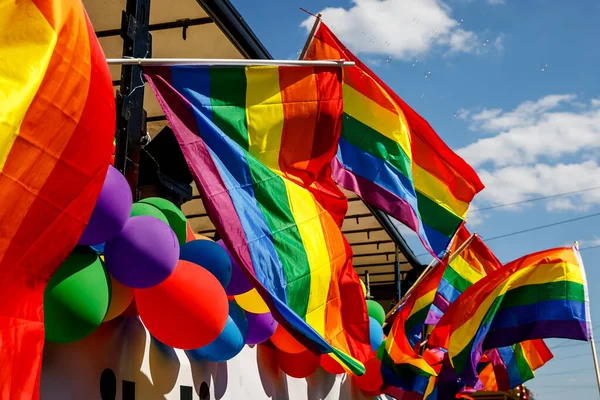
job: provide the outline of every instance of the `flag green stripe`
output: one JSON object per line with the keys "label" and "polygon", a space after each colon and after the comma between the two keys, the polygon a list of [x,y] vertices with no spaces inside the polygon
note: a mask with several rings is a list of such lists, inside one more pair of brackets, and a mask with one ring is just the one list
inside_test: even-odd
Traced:
{"label": "flag green stripe", "polygon": [[398,143],[392,140],[358,120],[348,114],[344,113],[341,134],[349,143],[375,157],[382,159],[392,166],[412,182],[412,165],[411,160]]}
{"label": "flag green stripe", "polygon": [[[249,147],[248,130],[246,114],[246,91],[239,88],[247,88],[245,72],[245,68],[218,68],[210,71],[212,121],[226,134],[246,150],[246,158],[250,171],[254,192],[254,196],[272,234],[274,247],[283,266],[287,284],[286,288],[287,302],[290,308],[296,312],[300,317],[305,318],[310,294],[310,269],[305,249],[290,206],[284,180],[247,152]],[[261,260],[252,260],[257,263]],[[223,104],[234,104],[229,106]]]}
{"label": "flag green stripe", "polygon": [[533,378],[534,378],[534,374],[523,352],[523,350],[520,344],[518,344],[513,346],[513,349],[517,366],[521,377],[521,383],[523,383]]}
{"label": "flag green stripe", "polygon": [[466,289],[472,285],[472,283],[459,274],[450,264],[446,269],[444,273],[443,279],[445,280],[457,290],[462,294]]}
{"label": "flag green stripe", "polygon": [[434,201],[418,190],[416,191],[419,211],[423,224],[445,236],[451,238],[455,233],[457,229],[463,221],[463,219]]}
{"label": "flag green stripe", "polygon": [[510,307],[528,305],[541,302],[553,300],[568,300],[578,302],[585,302],[585,294],[583,285],[579,283],[570,281],[559,281],[540,284],[527,285],[516,288],[509,291],[504,295],[504,300],[500,308],[502,310]]}

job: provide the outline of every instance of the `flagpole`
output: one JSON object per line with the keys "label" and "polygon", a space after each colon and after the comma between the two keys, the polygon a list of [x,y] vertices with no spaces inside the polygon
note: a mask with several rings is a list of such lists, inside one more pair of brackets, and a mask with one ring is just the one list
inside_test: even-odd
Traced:
{"label": "flagpole", "polygon": [[[594,366],[595,368],[596,378],[599,392],[600,394],[600,369],[597,354],[595,343],[593,335],[593,328],[590,319],[589,324],[589,339],[591,347]],[[579,251],[579,246],[577,241],[575,241],[574,246],[577,251]]]}
{"label": "flagpole", "polygon": [[109,65],[153,65],[160,66],[183,65],[212,65],[235,66],[344,66],[354,66],[355,62],[342,60],[279,60],[257,59],[214,59],[158,58],[112,58],[106,60]]}
{"label": "flagpole", "polygon": [[313,40],[317,29],[320,23],[322,18],[322,14],[320,13],[316,15],[316,17],[315,22],[312,28],[306,41],[302,51],[299,59],[302,60],[304,59]]}
{"label": "flagpole", "polygon": [[[424,270],[415,282],[407,291],[399,302],[395,305],[393,309],[388,312],[385,318],[386,320],[399,308],[402,303],[412,292],[416,287],[434,267],[436,265],[436,261],[434,258]],[[477,234],[473,233],[454,253],[446,252],[442,258],[442,262],[448,257],[448,263],[454,260],[457,256],[461,254],[464,249],[470,244]],[[383,326],[387,325],[385,322]]]}

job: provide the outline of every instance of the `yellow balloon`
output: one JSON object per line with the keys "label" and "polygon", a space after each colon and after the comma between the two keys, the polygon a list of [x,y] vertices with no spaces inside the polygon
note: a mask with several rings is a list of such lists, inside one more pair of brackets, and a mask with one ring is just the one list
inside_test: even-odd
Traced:
{"label": "yellow balloon", "polygon": [[128,307],[131,303],[133,299],[134,295],[134,290],[121,284],[117,281],[111,276],[111,296],[109,308],[103,322],[111,320],[117,317],[123,313]]}
{"label": "yellow balloon", "polygon": [[255,288],[243,294],[234,296],[235,301],[240,307],[246,311],[256,314],[261,314],[269,312],[269,308],[264,301],[260,296],[257,290]]}
{"label": "yellow balloon", "polygon": [[361,284],[364,295],[366,296],[367,292],[365,284],[362,280],[359,279],[360,283]]}

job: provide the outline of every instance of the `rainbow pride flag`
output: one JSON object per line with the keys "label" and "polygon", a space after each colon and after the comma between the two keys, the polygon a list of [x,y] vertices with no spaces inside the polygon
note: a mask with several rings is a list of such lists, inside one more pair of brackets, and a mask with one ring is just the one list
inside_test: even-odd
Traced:
{"label": "rainbow pride flag", "polygon": [[450,360],[459,377],[469,386],[475,385],[478,380],[477,367],[485,350],[513,345],[527,340],[549,338],[564,338],[578,340],[590,340],[590,325],[586,278],[582,260],[576,248],[559,248],[538,252],[518,259],[491,273],[470,287],[450,306],[429,337],[427,346],[447,349]]}
{"label": "rainbow pride flag", "polygon": [[479,379],[482,384],[482,389],[488,391],[508,391],[535,377],[534,371],[547,363],[553,356],[550,350],[542,339],[536,339],[510,346],[506,346],[498,349],[489,349],[485,354],[489,361],[478,366]]}
{"label": "rainbow pride flag", "polygon": [[316,353],[330,353],[355,373],[362,374],[370,352],[368,319],[364,294],[351,262],[351,249],[340,229],[347,207],[347,199],[331,178],[330,164],[336,153],[341,123],[342,103],[341,69],[305,67],[180,67],[145,69],[146,77],[157,97],[177,138],[210,215],[223,240],[246,270],[276,318],[302,342]]}
{"label": "rainbow pride flag", "polygon": [[79,0],[0,1],[0,399],[38,398],[44,340],[43,296],[45,287],[51,276],[75,246],[86,225],[104,181],[111,154],[111,145],[115,130],[115,101],[109,69],[93,29]]}
{"label": "rainbow pride flag", "polygon": [[324,23],[320,23],[305,58],[314,60],[331,59],[343,59],[356,62],[356,67],[344,68],[344,115],[338,153],[332,164],[334,179],[343,187],[359,195],[364,201],[394,217],[417,233],[426,248],[436,257],[442,256],[465,217],[470,203],[475,195],[484,187],[474,170],[445,144],[427,122],[411,108],[378,77],[343,45]]}
{"label": "rainbow pride flag", "polygon": [[[428,325],[436,325],[450,304],[456,300],[465,290],[488,274],[503,266],[502,264],[480,238],[476,235],[472,236],[463,224],[457,232],[456,236],[451,245],[450,254],[455,254],[448,263],[424,323]],[[468,241],[468,243],[459,254],[455,253]]]}

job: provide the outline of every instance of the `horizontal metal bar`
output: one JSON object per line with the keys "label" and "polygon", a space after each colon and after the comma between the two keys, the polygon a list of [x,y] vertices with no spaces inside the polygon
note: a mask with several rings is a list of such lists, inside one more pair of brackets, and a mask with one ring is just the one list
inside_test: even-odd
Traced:
{"label": "horizontal metal bar", "polygon": [[[203,25],[213,23],[212,19],[208,17],[200,17],[202,18],[184,19],[178,20],[170,22],[151,24],[148,26],[148,30],[151,31],[166,30],[170,29],[185,28],[193,26]],[[115,36],[120,36],[121,32],[120,27],[116,29],[111,29],[99,31],[95,32],[98,38]]]}
{"label": "horizontal metal bar", "polygon": [[375,232],[384,231],[384,228],[380,227],[378,228],[367,228],[361,229],[349,230],[341,231],[345,234],[349,234],[366,233],[370,233]]}
{"label": "horizontal metal bar", "polygon": [[201,218],[208,217],[210,216],[206,213],[201,213],[203,214],[190,214],[186,216],[188,220],[189,219],[196,218]]}
{"label": "horizontal metal bar", "polygon": [[146,122],[148,123],[153,122],[165,121],[167,120],[166,116],[162,115],[163,116],[150,116],[146,118]]}
{"label": "horizontal metal bar", "polygon": [[359,214],[346,215],[345,218],[346,219],[351,219],[364,218],[371,217],[374,215],[370,213],[363,213]]}
{"label": "horizontal metal bar", "polygon": [[106,60],[109,65],[160,65],[164,66],[175,65],[213,65],[236,66],[341,66],[345,67],[350,66],[355,66],[354,62],[342,60],[318,60],[314,61],[296,60],[277,60],[223,59],[210,59],[172,58],[117,58]]}

